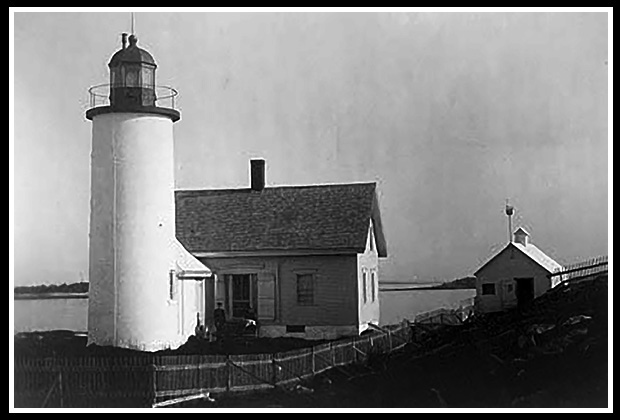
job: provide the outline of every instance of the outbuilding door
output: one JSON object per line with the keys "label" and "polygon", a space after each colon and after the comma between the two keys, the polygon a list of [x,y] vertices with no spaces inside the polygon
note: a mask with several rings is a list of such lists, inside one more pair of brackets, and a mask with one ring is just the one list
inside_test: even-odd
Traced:
{"label": "outbuilding door", "polygon": [[519,307],[526,305],[534,299],[534,278],[515,278],[516,286],[516,291],[517,303]]}

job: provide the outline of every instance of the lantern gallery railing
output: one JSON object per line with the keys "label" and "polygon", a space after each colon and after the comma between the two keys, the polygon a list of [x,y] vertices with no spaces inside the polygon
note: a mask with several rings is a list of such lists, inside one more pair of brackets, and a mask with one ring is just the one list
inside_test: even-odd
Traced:
{"label": "lantern gallery railing", "polygon": [[[89,107],[92,108],[110,105],[110,84],[102,84],[91,87],[88,91],[89,95]],[[166,86],[155,86],[155,105],[159,107],[166,108],[175,109],[175,100],[178,95],[178,91],[173,88]]]}

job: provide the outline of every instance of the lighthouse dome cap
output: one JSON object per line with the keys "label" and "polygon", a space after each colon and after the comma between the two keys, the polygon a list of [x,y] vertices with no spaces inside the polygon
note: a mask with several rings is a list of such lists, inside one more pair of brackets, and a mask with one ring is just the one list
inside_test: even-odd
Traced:
{"label": "lighthouse dome cap", "polygon": [[156,66],[154,59],[149,52],[137,46],[138,38],[133,34],[129,36],[129,46],[121,49],[114,54],[108,64],[110,68],[118,66],[123,63],[141,63]]}

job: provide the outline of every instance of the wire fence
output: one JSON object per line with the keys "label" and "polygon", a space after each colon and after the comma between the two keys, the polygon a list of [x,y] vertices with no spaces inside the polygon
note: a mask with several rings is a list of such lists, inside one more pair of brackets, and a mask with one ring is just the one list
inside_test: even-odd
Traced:
{"label": "wire fence", "polygon": [[280,387],[297,382],[335,367],[356,363],[362,363],[375,354],[385,354],[399,349],[411,341],[411,326],[406,320],[400,325],[381,328],[361,336],[344,339],[288,352],[267,354],[217,355],[168,355],[164,356],[144,354],[127,357],[93,357],[17,358],[14,364],[14,403],[16,407],[111,407],[161,406],[170,404],[180,399],[203,395],[207,393],[246,391]]}

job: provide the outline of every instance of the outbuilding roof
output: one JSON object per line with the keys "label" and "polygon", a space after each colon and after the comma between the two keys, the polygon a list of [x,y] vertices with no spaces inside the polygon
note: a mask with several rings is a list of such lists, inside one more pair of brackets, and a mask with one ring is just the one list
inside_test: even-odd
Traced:
{"label": "outbuilding roof", "polygon": [[562,266],[554,260],[533,244],[529,243],[525,246],[520,243],[511,243],[518,249],[537,263],[544,268],[550,273],[561,270]]}
{"label": "outbuilding roof", "polygon": [[520,251],[544,269],[550,273],[553,273],[560,270],[562,266],[533,244],[529,243],[526,245],[516,242],[511,242],[504,248],[490,259],[477,270],[474,274],[478,274],[485,267],[508,249],[512,247]]}
{"label": "outbuilding roof", "polygon": [[379,257],[387,257],[387,249],[380,216],[375,183],[267,187],[260,191],[249,189],[195,190],[175,191],[176,211],[176,234],[179,241],[191,252],[215,253],[222,252],[294,251],[333,251],[347,253],[361,253],[365,249],[369,226],[372,222]]}

